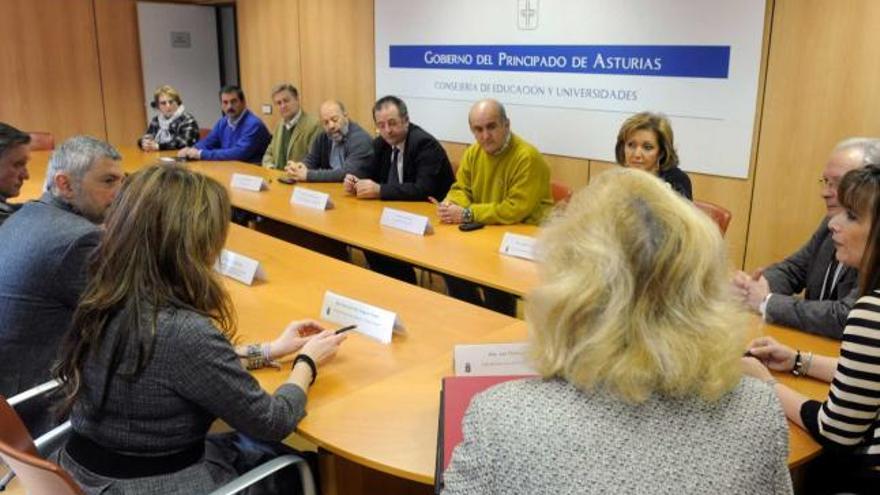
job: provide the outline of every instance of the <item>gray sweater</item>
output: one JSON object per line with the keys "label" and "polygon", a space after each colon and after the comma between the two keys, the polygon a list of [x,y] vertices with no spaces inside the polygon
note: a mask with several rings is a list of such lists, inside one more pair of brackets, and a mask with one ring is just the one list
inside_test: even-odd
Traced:
{"label": "gray sweater", "polygon": [[[103,345],[97,358],[88,361],[83,374],[84,391],[71,413],[73,428],[79,433],[99,444],[119,452],[139,454],[160,455],[178,451],[204,439],[212,422],[218,417],[240,432],[255,438],[267,440],[281,440],[293,431],[305,412],[306,397],[301,388],[291,384],[284,384],[271,395],[263,391],[258,383],[241,365],[230,343],[207,318],[187,310],[163,310],[160,314],[153,355],[142,374],[134,380],[117,375],[111,382],[103,410],[97,411],[112,346]],[[117,316],[108,327],[103,342],[112,342],[124,332]]]}
{"label": "gray sweater", "polygon": [[690,494],[791,494],[792,486],[787,466],[788,432],[785,417],[772,389],[754,379],[744,379],[732,392],[713,404],[696,399],[651,398],[641,405],[629,405],[604,392],[583,393],[565,381],[530,379],[504,383],[479,394],[469,406],[463,425],[464,440],[455,450],[445,477],[445,494],[567,493]]}

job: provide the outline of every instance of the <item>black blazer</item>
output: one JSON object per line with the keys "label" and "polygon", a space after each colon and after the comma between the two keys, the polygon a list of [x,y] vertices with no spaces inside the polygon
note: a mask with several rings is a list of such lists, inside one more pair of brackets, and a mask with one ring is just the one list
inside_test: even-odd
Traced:
{"label": "black blazer", "polygon": [[391,171],[391,158],[392,148],[380,135],[373,140],[374,158],[367,177],[380,184],[380,196],[382,200],[422,201],[431,196],[439,200],[444,198],[455,179],[451,165],[445,151],[436,139],[417,125],[410,123],[404,149],[403,166],[403,184],[388,184]]}

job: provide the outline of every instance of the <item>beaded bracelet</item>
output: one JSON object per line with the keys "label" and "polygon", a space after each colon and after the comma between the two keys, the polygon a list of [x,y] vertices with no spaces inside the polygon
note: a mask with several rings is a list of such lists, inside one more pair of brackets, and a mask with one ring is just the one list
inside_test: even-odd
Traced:
{"label": "beaded bracelet", "polygon": [[267,366],[268,360],[264,355],[263,346],[260,344],[249,344],[246,348],[246,369],[251,370],[257,369]]}

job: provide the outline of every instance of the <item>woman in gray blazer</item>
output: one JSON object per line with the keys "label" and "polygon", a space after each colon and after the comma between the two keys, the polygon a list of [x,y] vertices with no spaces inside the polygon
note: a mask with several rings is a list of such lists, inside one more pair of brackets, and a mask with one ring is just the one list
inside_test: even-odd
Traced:
{"label": "woman in gray blazer", "polygon": [[[107,216],[105,234],[95,254],[89,282],[74,316],[73,324],[62,345],[62,359],[55,372],[63,383],[65,409],[69,411],[74,432],[59,456],[60,465],[69,471],[88,494],[97,493],[206,493],[285,448],[279,442],[292,432],[304,414],[307,392],[317,373],[317,366],[333,356],[344,337],[322,329],[315,321],[293,322],[272,342],[234,347],[235,328],[232,304],[213,268],[226,240],[231,209],[227,191],[218,182],[178,166],[157,165],[130,176]],[[299,351],[287,380],[272,394],[267,394],[245,369],[267,365],[276,358]],[[240,433],[210,437],[207,430],[218,416]]]}
{"label": "woman in gray blazer", "polygon": [[589,187],[574,196],[564,213],[558,213],[541,235],[538,252],[543,283],[527,299],[527,318],[530,324],[531,352],[539,378],[505,382],[474,398],[463,422],[464,441],[456,448],[445,476],[445,493],[712,493],[785,494],[793,492],[787,464],[788,429],[770,385],[742,376],[739,360],[745,343],[740,309],[729,295],[723,241],[714,223],[658,178],[640,170],[620,168],[602,174]]}

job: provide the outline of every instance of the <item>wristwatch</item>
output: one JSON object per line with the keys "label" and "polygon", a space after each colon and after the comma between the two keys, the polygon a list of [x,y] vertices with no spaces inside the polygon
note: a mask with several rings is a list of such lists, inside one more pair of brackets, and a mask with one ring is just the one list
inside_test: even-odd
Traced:
{"label": "wristwatch", "polygon": [[473,221],[473,213],[471,209],[469,208],[465,208],[463,209],[462,218],[462,223],[472,223]]}

